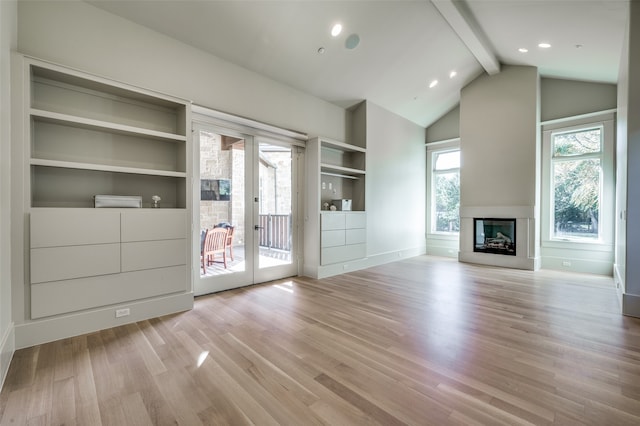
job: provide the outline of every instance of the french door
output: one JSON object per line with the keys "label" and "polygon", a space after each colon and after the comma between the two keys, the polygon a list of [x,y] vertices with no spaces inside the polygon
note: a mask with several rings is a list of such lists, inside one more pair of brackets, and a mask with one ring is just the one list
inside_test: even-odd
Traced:
{"label": "french door", "polygon": [[[297,245],[298,166],[302,150],[297,144],[275,138],[270,138],[206,123],[195,123],[193,137],[196,156],[194,160],[194,216],[194,269],[194,291],[196,295],[205,294],[291,276],[298,274]],[[227,229],[226,239],[218,238],[216,243],[215,233],[221,232],[219,228]]]}

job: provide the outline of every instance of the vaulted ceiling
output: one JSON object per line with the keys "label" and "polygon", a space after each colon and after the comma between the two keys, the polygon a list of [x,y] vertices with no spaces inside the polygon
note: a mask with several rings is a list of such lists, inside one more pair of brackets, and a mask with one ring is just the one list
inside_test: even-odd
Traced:
{"label": "vaulted ceiling", "polygon": [[[612,83],[616,83],[629,3],[625,0],[429,0],[415,1],[393,0],[330,1],[324,0],[270,1],[161,0],[86,0],[91,4],[280,82],[346,108],[365,99],[423,126],[428,126],[458,103],[460,89],[482,73],[497,73],[504,64],[537,66],[542,77],[549,77]],[[344,30],[335,38],[329,33],[335,23],[341,23]],[[540,48],[538,43],[549,43],[549,48]]]}

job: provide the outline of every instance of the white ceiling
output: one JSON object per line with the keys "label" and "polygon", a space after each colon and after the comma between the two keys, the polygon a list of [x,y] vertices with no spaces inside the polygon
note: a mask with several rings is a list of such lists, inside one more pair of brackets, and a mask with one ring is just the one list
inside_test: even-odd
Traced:
{"label": "white ceiling", "polygon": [[[86,0],[91,4],[283,83],[346,108],[365,99],[423,126],[428,126],[458,103],[460,89],[483,72],[492,72],[491,64],[537,65],[542,76],[612,83],[616,83],[628,8],[627,0],[426,0],[418,1],[390,0],[330,1],[324,0],[270,1],[158,0]],[[360,36],[360,44],[353,50],[345,48],[346,37],[354,33]],[[335,39],[329,34],[332,24],[342,22],[343,32]],[[542,50],[536,46],[544,40],[553,46]],[[429,83],[436,78],[440,83],[430,90]],[[526,55],[517,51],[521,46],[530,49]],[[457,71],[456,77],[449,79],[449,72]],[[317,52],[321,46],[326,50],[322,55]]]}

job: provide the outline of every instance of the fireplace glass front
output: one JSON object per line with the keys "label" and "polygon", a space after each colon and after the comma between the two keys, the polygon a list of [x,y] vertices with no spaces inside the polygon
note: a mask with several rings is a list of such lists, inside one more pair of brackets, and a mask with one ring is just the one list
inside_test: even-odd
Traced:
{"label": "fireplace glass front", "polygon": [[478,252],[516,256],[516,219],[490,218],[474,218],[474,252]]}

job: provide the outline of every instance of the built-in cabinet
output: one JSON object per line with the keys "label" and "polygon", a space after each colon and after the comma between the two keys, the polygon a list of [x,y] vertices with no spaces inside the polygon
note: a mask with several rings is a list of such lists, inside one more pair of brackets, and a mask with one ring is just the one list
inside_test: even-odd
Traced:
{"label": "built-in cabinet", "polygon": [[183,209],[169,209],[158,211],[147,209],[59,209],[43,208],[33,210],[31,214],[30,262],[31,280],[31,315],[34,319],[178,292],[187,292],[187,216]]}
{"label": "built-in cabinet", "polygon": [[321,265],[329,265],[349,261],[366,257],[366,212],[344,212],[340,213],[322,211],[321,216],[320,225]]}
{"label": "built-in cabinet", "polygon": [[[313,138],[307,144],[306,154],[307,168],[307,198],[305,218],[305,245],[304,274],[316,277],[330,276],[349,269],[346,263],[366,258],[366,222],[365,199],[366,165],[366,147],[323,138]],[[342,211],[342,205],[337,200],[351,199],[351,211]]]}
{"label": "built-in cabinet", "polygon": [[[23,57],[25,125],[25,171],[24,175],[25,207],[28,214],[28,277],[31,319],[37,319],[119,305],[151,302],[159,298],[191,294],[189,204],[190,163],[189,104],[185,101],[33,59]],[[138,196],[142,197],[142,208],[94,208],[95,195]],[[162,302],[167,311],[150,313],[155,317],[176,310],[167,302]],[[159,208],[153,208],[152,196],[160,197]],[[140,309],[149,317],[150,309]],[[143,316],[130,312],[136,320]],[[184,308],[184,298],[177,304]]]}

